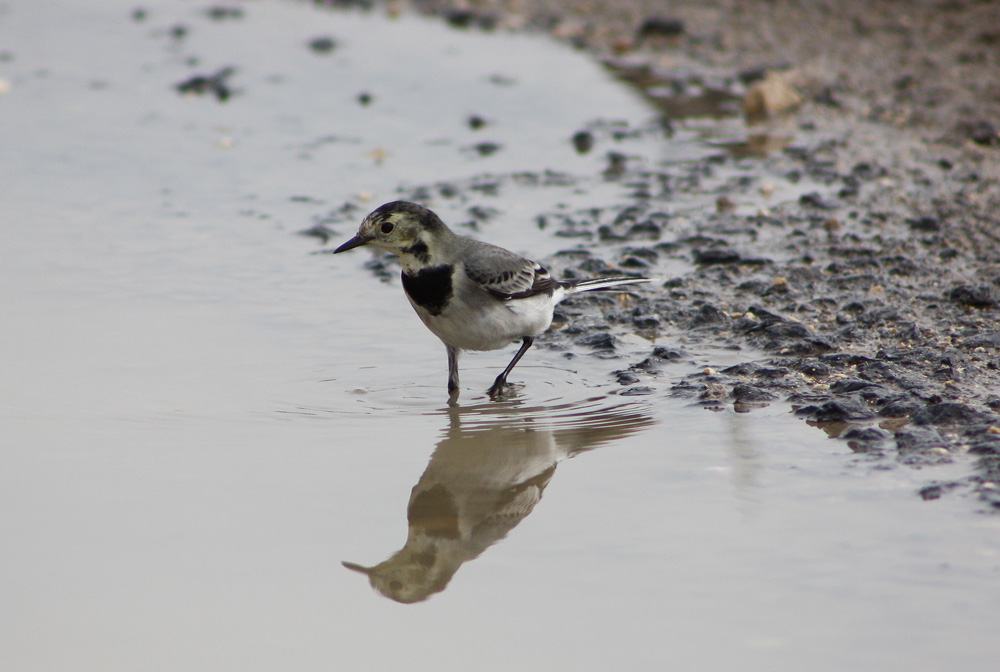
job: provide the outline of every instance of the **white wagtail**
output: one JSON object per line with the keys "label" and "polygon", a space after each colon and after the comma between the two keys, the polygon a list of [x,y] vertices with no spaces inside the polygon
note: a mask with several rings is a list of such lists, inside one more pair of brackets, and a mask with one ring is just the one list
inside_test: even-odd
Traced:
{"label": "white wagtail", "polygon": [[578,281],[559,281],[551,278],[547,270],[537,263],[502,248],[455,234],[430,210],[411,202],[394,201],[377,208],[362,221],[357,235],[336,249],[336,254],[367,244],[398,255],[402,265],[402,284],[408,299],[422,321],[446,345],[449,368],[448,389],[451,399],[457,398],[459,387],[458,358],[460,350],[499,350],[519,338],[523,344],[487,392],[494,400],[502,396],[508,375],[537,337],[550,327],[555,305],[570,294],[644,282],[649,279],[617,276]]}

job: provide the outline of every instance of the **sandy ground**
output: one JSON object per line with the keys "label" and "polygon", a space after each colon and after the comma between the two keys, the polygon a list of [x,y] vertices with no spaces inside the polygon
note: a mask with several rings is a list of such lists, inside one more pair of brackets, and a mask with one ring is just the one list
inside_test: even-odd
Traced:
{"label": "sandy ground", "polygon": [[454,21],[463,21],[463,10],[480,22],[495,21],[498,26],[541,28],[603,54],[638,53],[663,63],[726,72],[737,72],[777,66],[791,66],[833,90],[838,102],[854,115],[910,129],[926,140],[946,139],[959,144],[975,136],[982,140],[992,127],[992,144],[996,146],[1000,107],[1000,2],[968,0],[745,2],[737,0],[680,1],[630,0],[603,2],[579,0],[485,0],[478,2],[444,2],[436,0],[414,0],[413,6],[421,10],[446,14]]}
{"label": "sandy ground", "polygon": [[[974,493],[995,510],[1000,507],[1000,77],[1000,1],[827,2],[651,1],[523,0],[464,2],[415,0],[388,3],[389,12],[420,11],[470,29],[544,31],[654,81],[682,90],[690,83],[712,82],[742,99],[769,72],[777,72],[799,104],[781,113],[781,96],[764,98],[763,120],[754,131],[765,138],[777,126],[797,128],[797,148],[778,148],[759,161],[763,171],[778,160],[797,162],[799,172],[829,186],[836,197],[801,200],[797,211],[747,218],[728,213],[723,205],[701,225],[708,236],[646,253],[684,257],[699,264],[697,273],[668,281],[660,296],[644,298],[629,314],[606,313],[605,318],[636,328],[667,327],[686,332],[695,340],[757,346],[770,356],[759,365],[707,371],[675,387],[675,393],[709,405],[730,403],[749,408],[778,398],[790,400],[797,412],[875,463],[919,466],[953,460],[958,453],[974,454],[975,475],[962,481],[934,483],[920,493],[929,500],[951,491]],[[629,392],[640,393],[679,352],[661,350],[617,373]],[[748,223],[784,231],[786,254],[777,262],[733,232]],[[639,224],[650,208],[639,198],[620,207]]]}

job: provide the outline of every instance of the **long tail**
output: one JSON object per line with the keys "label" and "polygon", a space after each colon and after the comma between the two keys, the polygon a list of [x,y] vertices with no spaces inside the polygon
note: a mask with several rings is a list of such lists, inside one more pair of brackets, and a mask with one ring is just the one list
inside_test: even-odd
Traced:
{"label": "long tail", "polygon": [[587,291],[605,290],[621,286],[651,282],[650,278],[641,278],[621,276],[616,276],[572,282],[561,283],[566,295]]}

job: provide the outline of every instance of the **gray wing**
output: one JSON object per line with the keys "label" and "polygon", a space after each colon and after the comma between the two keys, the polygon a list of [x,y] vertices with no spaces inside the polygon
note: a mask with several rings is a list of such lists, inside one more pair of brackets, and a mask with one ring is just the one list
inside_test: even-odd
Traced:
{"label": "gray wing", "polygon": [[537,263],[501,248],[483,243],[478,243],[469,249],[464,260],[464,269],[467,276],[491,294],[500,299],[513,299],[524,298],[551,291],[559,283],[552,279],[546,269]]}

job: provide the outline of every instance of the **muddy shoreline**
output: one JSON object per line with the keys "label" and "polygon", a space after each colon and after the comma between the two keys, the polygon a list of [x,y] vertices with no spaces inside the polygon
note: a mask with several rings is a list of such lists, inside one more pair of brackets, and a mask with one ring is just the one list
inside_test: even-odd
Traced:
{"label": "muddy shoreline", "polygon": [[[789,75],[802,104],[748,129],[746,153],[730,151],[708,159],[684,176],[649,169],[610,151],[607,176],[631,187],[635,197],[573,222],[574,228],[627,245],[618,258],[575,260],[577,273],[611,268],[653,274],[666,259],[690,262],[695,270],[667,280],[659,292],[643,292],[625,307],[609,301],[602,310],[613,331],[596,339],[591,329],[557,334],[582,348],[614,350],[614,329],[677,334],[678,348],[659,348],[615,372],[625,394],[647,395],[664,382],[672,361],[684,358],[684,343],[753,347],[767,353],[758,364],[707,369],[671,386],[671,393],[708,406],[734,405],[741,411],[778,400],[789,400],[797,414],[848,444],[872,468],[902,465],[917,468],[948,462],[963,452],[973,456],[974,474],[960,481],[933,481],[919,492],[927,500],[949,493],[973,494],[991,510],[1000,510],[1000,138],[992,121],[1000,117],[1000,97],[994,76],[1000,61],[1000,3],[851,3],[798,5],[725,1],[671,3],[667,16],[659,4],[637,0],[607,6],[586,2],[441,2],[389,3],[388,11],[419,11],[471,30],[531,30],[548,32],[615,66],[622,77],[660,96],[667,111],[710,90],[744,101],[751,86],[772,71]],[[717,195],[716,211],[689,223],[682,236],[657,207],[674,190],[698,191],[702,183],[690,175],[728,167],[750,174]],[[768,175],[810,180],[821,188],[777,209],[768,207]],[[754,215],[736,211],[746,203],[755,206]]]}

